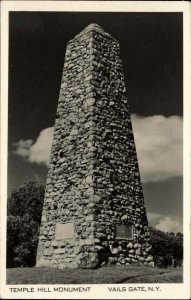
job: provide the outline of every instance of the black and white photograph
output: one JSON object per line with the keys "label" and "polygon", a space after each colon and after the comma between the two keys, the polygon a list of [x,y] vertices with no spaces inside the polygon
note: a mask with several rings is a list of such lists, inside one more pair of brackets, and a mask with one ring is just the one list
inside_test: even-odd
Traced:
{"label": "black and white photograph", "polygon": [[86,6],[78,8],[81,2],[73,1],[73,5],[60,3],[53,10],[53,1],[39,1],[42,5],[35,3],[28,7],[24,0],[22,9],[7,9],[7,61],[7,82],[3,89],[6,96],[2,100],[3,121],[7,124],[7,148],[5,158],[7,169],[2,180],[5,193],[2,192],[4,232],[4,283],[7,292],[2,293],[4,299],[20,298],[31,299],[35,297],[82,299],[86,298],[139,299],[154,297],[158,299],[189,299],[189,258],[190,254],[189,235],[189,170],[185,170],[185,159],[190,167],[189,138],[189,119],[188,88],[185,84],[189,74],[185,62],[186,16],[185,9],[163,9],[128,10],[128,0],[120,4],[123,9],[101,9],[101,2],[95,10],[94,1],[87,1]]}

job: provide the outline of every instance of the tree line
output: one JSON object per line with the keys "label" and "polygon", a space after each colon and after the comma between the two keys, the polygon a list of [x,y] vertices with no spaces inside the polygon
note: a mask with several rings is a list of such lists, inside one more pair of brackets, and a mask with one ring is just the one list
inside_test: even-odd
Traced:
{"label": "tree line", "polygon": [[[8,268],[19,267],[31,267],[35,266],[36,260],[36,256],[41,218],[44,197],[45,187],[35,175],[32,179],[24,183],[14,190],[8,200],[7,207],[7,258],[6,263]],[[152,246],[152,254],[154,257],[155,266],[161,268],[181,266],[183,261],[183,233],[170,233],[161,231],[154,228],[150,227],[150,242]]]}

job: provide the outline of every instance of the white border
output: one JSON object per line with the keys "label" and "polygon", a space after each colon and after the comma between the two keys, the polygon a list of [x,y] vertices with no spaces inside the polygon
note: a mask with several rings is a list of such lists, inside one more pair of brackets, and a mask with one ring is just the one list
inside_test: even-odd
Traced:
{"label": "white border", "polygon": [[[1,177],[1,205],[0,209],[1,220],[0,227],[1,247],[0,251],[1,259],[0,275],[1,291],[0,297],[4,299],[61,299],[65,298],[70,299],[144,299],[190,299],[190,230],[189,226],[190,222],[190,131],[190,115],[191,111],[190,102],[190,90],[189,86],[190,80],[190,6],[189,2],[174,1],[152,2],[141,1],[137,2],[129,1],[68,1],[5,1],[1,2],[2,13],[1,16],[1,78],[2,82],[1,87]],[[184,283],[180,284],[127,284],[130,286],[160,286],[161,291],[157,293],[150,292],[127,292],[123,293],[115,292],[109,292],[108,287],[117,285],[78,285],[81,286],[91,286],[91,291],[86,293],[50,293],[44,292],[38,293],[11,293],[6,283],[6,270],[5,266],[6,248],[6,210],[7,188],[7,130],[8,102],[8,15],[9,11],[81,11],[86,12],[91,11],[130,12],[183,12],[184,42],[183,40],[184,50],[183,64],[184,72],[184,117],[183,121],[184,153],[184,160],[183,164],[184,172],[184,183],[183,187],[184,199],[184,227]],[[19,287],[27,287],[37,289],[38,285],[19,285]],[[117,287],[127,286],[126,283],[122,285],[118,284]],[[40,285],[40,287],[47,287],[47,285]],[[56,285],[49,285],[50,289]],[[69,285],[72,287],[77,285]]]}

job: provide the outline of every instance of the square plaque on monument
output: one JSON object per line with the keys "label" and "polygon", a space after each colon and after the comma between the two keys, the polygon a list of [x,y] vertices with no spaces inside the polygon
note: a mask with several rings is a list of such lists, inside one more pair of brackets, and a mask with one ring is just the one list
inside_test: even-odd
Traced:
{"label": "square plaque on monument", "polygon": [[132,240],[133,238],[133,226],[130,224],[116,224],[115,227],[115,239],[119,240],[123,239],[128,240]]}
{"label": "square plaque on monument", "polygon": [[74,238],[74,223],[70,222],[71,223],[57,223],[56,226],[56,240],[69,239]]}

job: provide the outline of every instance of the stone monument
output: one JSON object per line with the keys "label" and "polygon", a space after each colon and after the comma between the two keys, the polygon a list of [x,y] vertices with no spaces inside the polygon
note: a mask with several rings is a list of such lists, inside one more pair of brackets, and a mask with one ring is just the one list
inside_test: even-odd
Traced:
{"label": "stone monument", "polygon": [[37,266],[45,266],[59,268],[95,268],[107,264],[144,264],[153,266],[146,213],[130,116],[120,53],[119,43],[99,26],[95,24],[91,24],[69,42],[67,46],[62,80],[54,129],[52,148],[43,209],[37,254]]}

